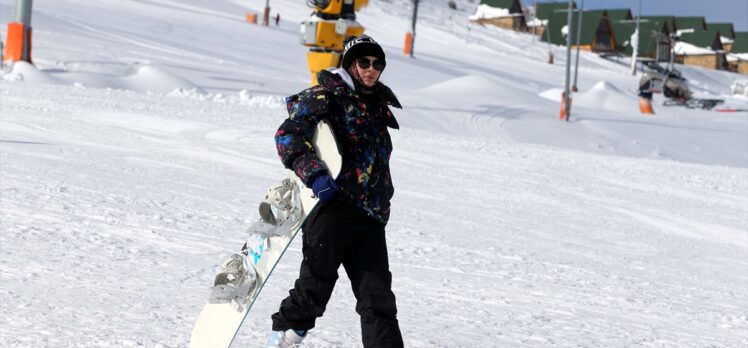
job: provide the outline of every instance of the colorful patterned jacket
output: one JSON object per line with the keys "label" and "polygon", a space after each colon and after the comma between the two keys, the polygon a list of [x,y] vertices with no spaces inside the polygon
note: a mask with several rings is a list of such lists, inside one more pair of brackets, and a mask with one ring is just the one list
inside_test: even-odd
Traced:
{"label": "colorful patterned jacket", "polygon": [[399,126],[388,105],[401,108],[400,103],[389,88],[380,83],[378,91],[381,102],[372,104],[379,106],[372,110],[367,110],[367,103],[344,80],[340,75],[323,69],[318,75],[319,84],[286,98],[289,118],[282,123],[275,135],[275,140],[278,153],[285,167],[294,171],[309,188],[315,176],[326,172],[324,164],[316,155],[310,142],[320,119],[325,119],[330,123],[342,154],[342,168],[336,182],[340,188],[338,198],[363,209],[368,215],[385,224],[389,220],[390,208],[390,200],[394,192],[389,165],[392,143],[387,127],[398,129]]}

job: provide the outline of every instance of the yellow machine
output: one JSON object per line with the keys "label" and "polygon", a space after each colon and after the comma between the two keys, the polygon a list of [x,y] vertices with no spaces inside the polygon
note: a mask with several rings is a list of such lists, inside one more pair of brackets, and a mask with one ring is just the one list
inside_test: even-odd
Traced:
{"label": "yellow machine", "polygon": [[311,48],[307,55],[309,69],[312,75],[312,85],[317,85],[316,75],[320,70],[330,67],[338,66],[340,62],[340,57],[343,50],[343,40],[349,36],[357,36],[363,34],[364,28],[355,19],[355,12],[367,5],[369,0],[307,0],[307,3],[315,9],[311,18],[301,23],[301,43]]}

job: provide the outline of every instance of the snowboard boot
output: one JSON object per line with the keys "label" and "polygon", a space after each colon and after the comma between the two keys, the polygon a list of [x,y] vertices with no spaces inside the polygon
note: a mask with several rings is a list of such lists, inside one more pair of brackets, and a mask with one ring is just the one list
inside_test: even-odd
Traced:
{"label": "snowboard boot", "polygon": [[272,331],[270,338],[265,348],[283,348],[300,347],[302,342],[307,334],[307,330],[289,330],[285,331]]}

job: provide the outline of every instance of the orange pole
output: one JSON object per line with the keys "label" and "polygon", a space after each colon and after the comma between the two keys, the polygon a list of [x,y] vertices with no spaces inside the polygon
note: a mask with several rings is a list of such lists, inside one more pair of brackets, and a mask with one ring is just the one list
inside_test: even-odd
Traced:
{"label": "orange pole", "polygon": [[22,60],[23,58],[25,32],[25,28],[23,24],[18,22],[8,22],[6,43],[3,55],[3,61],[11,61],[13,62]]}
{"label": "orange pole", "polygon": [[411,54],[412,50],[412,33],[410,32],[406,32],[405,39],[404,47],[403,51],[406,56],[408,56]]}
{"label": "orange pole", "polygon": [[643,114],[647,115],[651,115],[655,114],[651,103],[651,99],[645,98],[640,98],[639,101],[640,112]]}
{"label": "orange pole", "polygon": [[[561,97],[560,116],[560,120],[563,121],[567,119],[567,116],[565,110],[565,93],[562,93]],[[570,96],[569,99],[569,113],[571,113],[572,98]]]}

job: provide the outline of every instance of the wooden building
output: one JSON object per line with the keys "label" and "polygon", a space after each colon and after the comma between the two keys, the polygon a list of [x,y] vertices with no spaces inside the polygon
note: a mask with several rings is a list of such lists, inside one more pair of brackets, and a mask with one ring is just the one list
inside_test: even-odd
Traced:
{"label": "wooden building", "polygon": [[676,23],[676,16],[641,16],[642,21],[660,23],[665,26],[666,26],[669,33],[676,33],[678,29]]}
{"label": "wooden building", "polygon": [[[535,28],[535,33],[546,41],[550,41],[550,39],[545,31],[552,16],[561,13],[565,14],[568,9],[568,2],[547,2],[541,3],[539,2],[535,4],[535,22],[533,25]],[[576,10],[576,3],[572,2],[572,8]]]}
{"label": "wooden building", "polygon": [[476,13],[468,18],[472,21],[477,23],[494,25],[503,28],[518,31],[527,31],[527,23],[519,0],[482,0]]}
{"label": "wooden building", "polygon": [[720,35],[723,47],[726,52],[731,52],[732,47],[735,37],[735,33],[734,28],[732,23],[707,23],[708,31],[716,31],[720,33]]}
{"label": "wooden building", "polygon": [[698,33],[703,32],[707,30],[707,25],[704,17],[675,17],[675,24],[677,28],[676,32],[687,33]]}
{"label": "wooden building", "polygon": [[579,12],[574,12],[572,16],[572,28],[566,28],[568,20],[566,12],[556,12],[550,18],[547,25],[546,32],[541,36],[541,40],[560,45],[566,45],[566,31],[571,32],[572,40],[572,46],[576,46],[576,37],[578,19],[582,18],[582,26],[580,38],[580,49],[593,52],[611,52],[615,50],[617,46],[616,36],[613,33],[611,22],[607,16],[597,11],[583,11],[580,17]]}
{"label": "wooden building", "polygon": [[728,56],[728,64],[729,70],[744,74],[748,74],[748,32],[735,32],[731,51]]}
{"label": "wooden building", "polygon": [[[641,58],[648,58],[657,61],[669,61],[671,48],[669,39],[670,31],[668,24],[663,21],[652,21],[649,20],[640,22],[637,56]],[[617,47],[618,51],[628,56],[633,56],[633,48],[632,36],[636,29],[636,24],[634,21],[625,20],[621,21],[612,21],[612,26],[614,34],[618,43]]]}
{"label": "wooden building", "polygon": [[680,41],[686,43],[701,50],[690,50],[686,49],[677,51],[674,58],[675,62],[689,65],[694,65],[716,70],[727,69],[727,62],[726,58],[719,34],[715,31],[703,31],[705,32],[684,33],[680,35]]}
{"label": "wooden building", "polygon": [[602,10],[589,10],[590,13],[598,14],[598,15],[607,17],[610,20],[615,22],[616,21],[633,20],[632,12],[628,9],[604,9]]}

